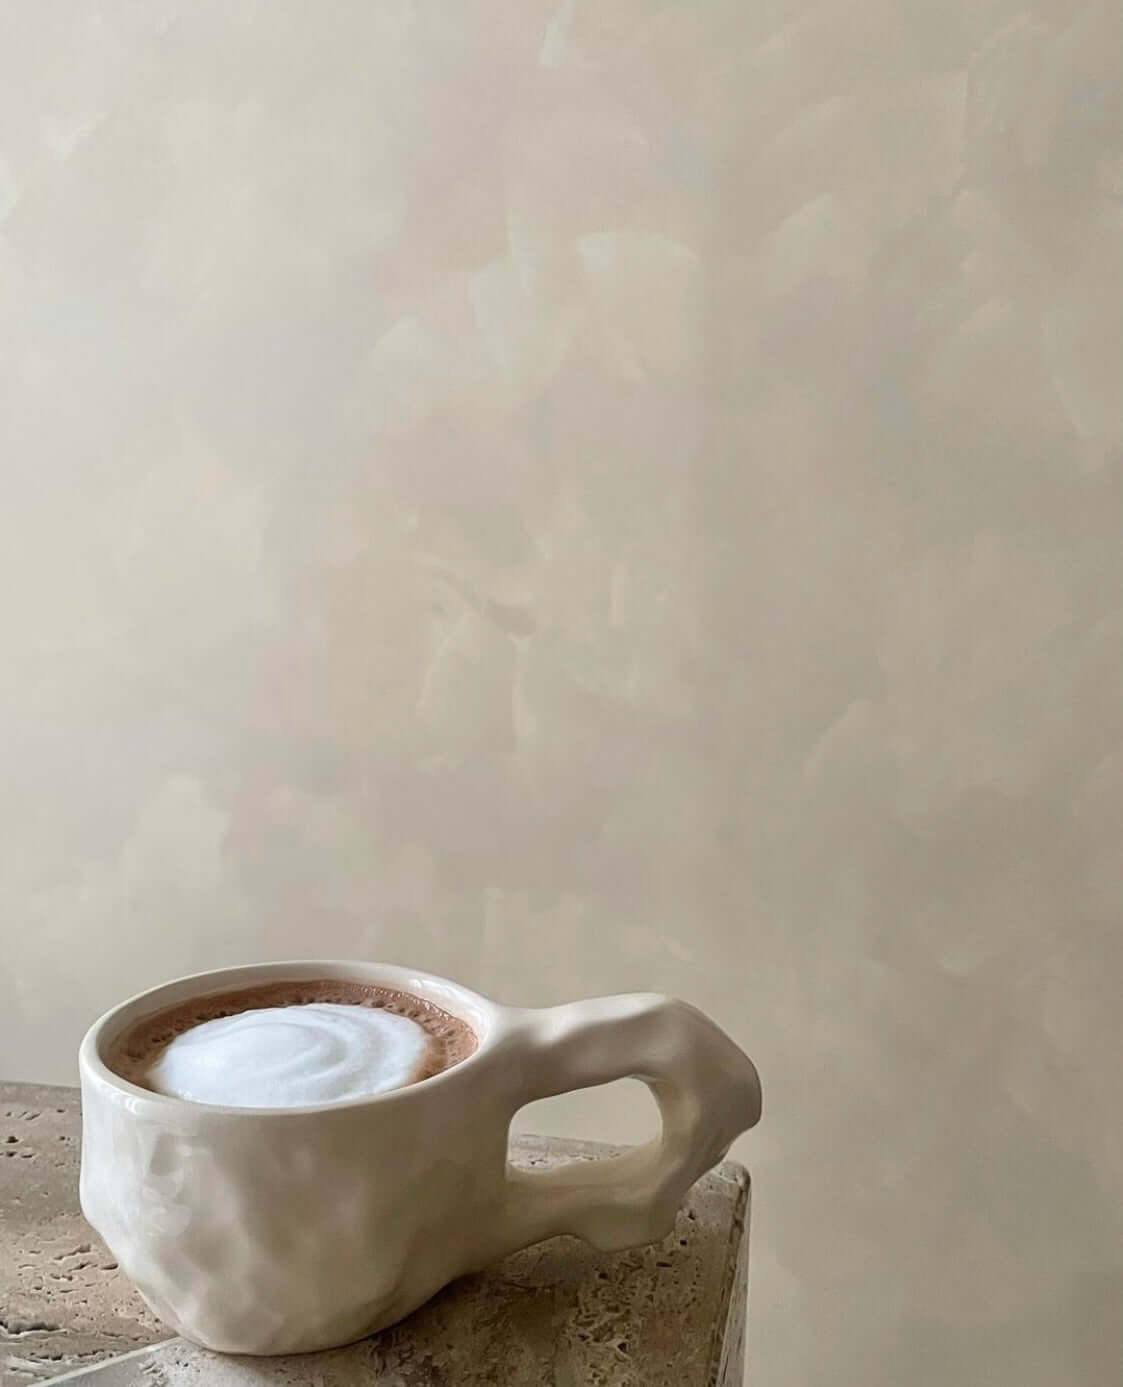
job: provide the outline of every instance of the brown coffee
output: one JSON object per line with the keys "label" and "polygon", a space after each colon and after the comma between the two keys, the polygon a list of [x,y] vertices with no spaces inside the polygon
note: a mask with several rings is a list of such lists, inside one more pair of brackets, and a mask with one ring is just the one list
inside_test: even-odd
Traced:
{"label": "brown coffee", "polygon": [[139,1021],[114,1041],[106,1058],[111,1070],[138,1086],[195,1101],[246,1106],[285,1107],[341,1101],[419,1082],[459,1063],[476,1049],[477,1037],[465,1021],[412,994],[360,981],[282,981],[190,999]]}

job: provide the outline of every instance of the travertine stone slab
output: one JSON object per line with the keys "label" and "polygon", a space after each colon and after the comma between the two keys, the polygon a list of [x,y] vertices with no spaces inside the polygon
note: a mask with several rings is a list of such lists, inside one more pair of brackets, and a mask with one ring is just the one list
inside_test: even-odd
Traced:
{"label": "travertine stone slab", "polygon": [[[476,1387],[485,1384],[556,1384],[560,1387],[733,1387],[742,1380],[749,1183],[743,1168],[726,1162],[691,1190],[672,1236],[654,1247],[605,1256],[572,1239],[557,1238],[456,1283],[402,1324],[352,1347],[323,1354],[274,1359],[225,1359],[172,1339],[140,1302],[78,1210],[77,1196],[80,1119],[76,1089],[0,1083],[0,1387],[21,1387],[50,1377],[105,1387],[187,1387],[192,1384],[314,1384],[318,1387]],[[604,1156],[610,1148],[554,1138],[519,1137],[513,1153],[518,1163],[543,1164]]]}

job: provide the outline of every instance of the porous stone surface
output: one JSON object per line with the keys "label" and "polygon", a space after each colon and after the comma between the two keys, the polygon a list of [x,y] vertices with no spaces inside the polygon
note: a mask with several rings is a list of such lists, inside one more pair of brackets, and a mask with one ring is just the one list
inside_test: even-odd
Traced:
{"label": "porous stone surface", "polygon": [[169,1337],[120,1273],[111,1254],[82,1217],[78,1205],[78,1177],[81,1134],[79,1096],[76,1088],[0,1083],[0,1387],[13,1387]]}
{"label": "porous stone surface", "polygon": [[[79,1212],[77,1197],[80,1118],[77,1090],[0,1082],[0,1387],[21,1387],[40,1380],[87,1381],[99,1387],[171,1387],[314,1383],[319,1387],[475,1387],[546,1383],[574,1387],[733,1387],[742,1380],[749,1182],[742,1167],[726,1162],[694,1185],[670,1235],[660,1245],[604,1255],[571,1238],[556,1238],[455,1283],[399,1325],[350,1347],[316,1355],[263,1359],[222,1358],[174,1339],[146,1309]],[[530,1166],[602,1157],[612,1149],[558,1138],[516,1137],[513,1160]]]}

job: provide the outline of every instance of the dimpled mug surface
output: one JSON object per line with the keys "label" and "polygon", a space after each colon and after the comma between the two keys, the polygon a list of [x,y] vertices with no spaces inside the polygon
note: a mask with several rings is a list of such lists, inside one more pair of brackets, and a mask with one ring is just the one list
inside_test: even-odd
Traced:
{"label": "dimpled mug surface", "polygon": [[[502,1007],[454,983],[411,969],[374,964],[305,961],[226,969],[177,980],[130,999],[95,1022],[82,1041],[79,1058],[83,1119],[80,1195],[83,1211],[152,1310],[178,1334],[214,1350],[253,1354],[293,1353],[342,1345],[401,1319],[452,1279],[558,1232],[578,1235],[604,1251],[638,1245],[665,1237],[687,1188],[725,1155],[734,1138],[760,1118],[760,1085],[753,1063],[721,1030],[692,1006],[654,994],[607,997],[542,1009]],[[358,980],[414,995],[467,1022],[479,1042],[470,1056],[430,1077],[380,1094],[313,1106],[250,1108],[198,1103],[149,1091],[119,1076],[105,1063],[115,1040],[144,1017],[191,999],[282,980]],[[515,1171],[507,1162],[508,1127],[513,1114],[528,1101],[632,1075],[649,1083],[662,1113],[662,1137],[617,1158],[539,1173]]]}

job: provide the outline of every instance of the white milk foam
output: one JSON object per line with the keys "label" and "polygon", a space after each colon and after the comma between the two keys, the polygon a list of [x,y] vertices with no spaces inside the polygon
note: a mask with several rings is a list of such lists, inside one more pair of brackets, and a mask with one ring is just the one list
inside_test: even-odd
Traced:
{"label": "white milk foam", "polygon": [[246,1107],[287,1107],[322,1104],[376,1094],[409,1084],[425,1058],[430,1041],[424,1029],[414,1020],[374,1007],[318,1002],[254,1009],[200,1023],[173,1039],[147,1073],[150,1086],[157,1092],[196,1102]]}

